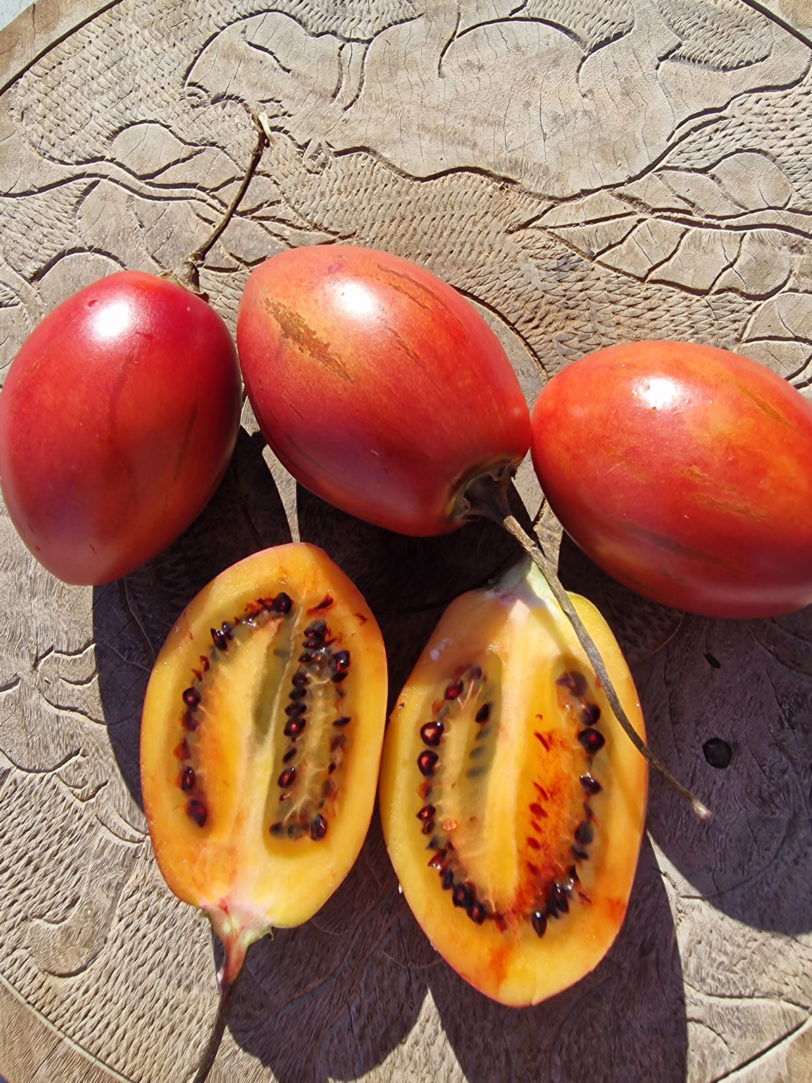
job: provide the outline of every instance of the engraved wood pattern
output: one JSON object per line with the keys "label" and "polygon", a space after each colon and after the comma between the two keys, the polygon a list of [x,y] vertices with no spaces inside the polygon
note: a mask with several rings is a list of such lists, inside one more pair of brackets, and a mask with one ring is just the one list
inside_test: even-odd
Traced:
{"label": "engraved wood pattern", "polygon": [[[255,136],[242,104],[267,111],[275,137],[239,215],[208,258],[201,283],[231,327],[247,270],[282,247],[337,239],[382,247],[424,263],[476,302],[504,341],[531,402],[545,378],[582,353],[630,337],[690,337],[764,360],[807,395],[812,394],[810,272],[812,13],[802,0],[365,0],[70,0],[43,0],[0,34],[0,358],[4,372],[24,337],[54,303],[118,267],[170,271],[204,237],[236,188]],[[311,923],[253,946],[211,1080],[549,1080],[802,1082],[812,1074],[812,774],[812,611],[746,624],[698,619],[643,602],[607,579],[564,541],[559,558],[566,585],[591,595],[614,625],[638,681],[653,747],[715,810],[711,824],[700,824],[654,779],[647,837],[627,922],[607,960],[578,986],[532,1011],[503,1010],[468,989],[435,955],[400,899],[376,823],[351,877]],[[0,589],[5,611],[0,668],[0,1073],[13,1083],[188,1080],[215,1009],[215,947],[205,919],[170,896],[153,861],[140,804],[137,751],[140,704],[153,656],[179,609],[222,567],[255,548],[298,536],[326,547],[366,594],[386,633],[395,691],[451,595],[482,580],[513,552],[512,544],[487,524],[427,542],[393,537],[332,510],[294,486],[264,447],[247,406],[233,467],[210,507],[173,547],[127,579],[96,589],[63,586],[37,566],[0,515]],[[730,768],[716,771],[704,760],[702,742],[718,735],[734,747]],[[541,499],[526,463],[519,475],[521,494],[533,514]]]}

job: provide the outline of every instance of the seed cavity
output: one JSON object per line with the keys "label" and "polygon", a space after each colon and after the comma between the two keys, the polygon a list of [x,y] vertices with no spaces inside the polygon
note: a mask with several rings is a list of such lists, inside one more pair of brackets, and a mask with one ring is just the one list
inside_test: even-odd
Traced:
{"label": "seed cavity", "polygon": [[[185,806],[188,817],[201,827],[208,821],[208,804],[196,770],[200,737],[207,723],[207,711],[217,710],[216,682],[226,657],[270,623],[279,627],[281,638],[274,638],[268,656],[270,669],[266,681],[259,686],[255,727],[257,753],[266,741],[275,746],[275,769],[265,808],[270,836],[295,840],[305,836],[317,842],[325,838],[339,785],[337,776],[347,752],[348,736],[344,731],[353,721],[342,702],[346,694],[342,686],[351,669],[351,656],[331,631],[327,621],[320,614],[296,632],[296,608],[289,594],[283,591],[274,596],[258,598],[244,606],[244,611],[210,628],[211,646],[192,669],[189,684],[182,691],[179,718],[185,736],[175,751],[181,767],[178,773],[178,786],[188,798]],[[324,613],[334,605],[333,597],[326,595],[310,613]],[[280,718],[281,742],[272,736],[272,718]]]}
{"label": "seed cavity", "polygon": [[[523,840],[523,884],[516,910],[508,915],[466,869],[465,854],[482,845],[481,837],[461,809],[477,808],[479,800],[487,801],[484,778],[490,774],[492,756],[499,733],[499,680],[488,679],[480,665],[465,666],[440,685],[441,697],[432,704],[432,716],[424,721],[419,730],[422,746],[415,763],[423,780],[416,789],[422,801],[415,815],[430,854],[428,864],[439,876],[442,888],[449,893],[450,903],[479,925],[490,919],[500,931],[515,927],[516,919],[527,921],[538,938],[546,934],[549,920],[562,920],[570,911],[574,899],[587,904],[589,900],[579,884],[578,865],[588,861],[596,835],[597,822],[591,808],[591,800],[603,791],[593,765],[606,742],[600,730],[601,711],[586,675],[571,665],[555,680],[563,727],[534,729],[539,755],[554,764],[563,756],[565,764],[577,749],[584,766],[572,778],[577,805],[565,834],[550,854],[549,827],[543,826],[555,812],[547,807],[554,798],[540,773],[532,782],[534,797],[527,805],[528,831]],[[457,796],[453,791],[456,786],[463,790],[463,779],[469,789]]]}

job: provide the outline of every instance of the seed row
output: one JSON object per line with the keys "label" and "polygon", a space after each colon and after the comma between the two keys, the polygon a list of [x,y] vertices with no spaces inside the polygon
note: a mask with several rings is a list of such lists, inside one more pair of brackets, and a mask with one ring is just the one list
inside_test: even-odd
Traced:
{"label": "seed row", "polygon": [[208,820],[208,808],[199,778],[190,762],[193,758],[193,748],[190,742],[205,718],[205,687],[208,675],[220,656],[227,653],[233,643],[238,642],[269,621],[282,619],[292,611],[292,600],[284,591],[274,597],[258,599],[248,604],[243,614],[230,622],[224,620],[218,628],[210,628],[212,644],[208,654],[200,656],[199,667],[193,670],[193,681],[181,693],[182,706],[181,722],[185,736],[175,750],[175,754],[182,764],[178,782],[180,788],[187,796],[186,813],[199,827],[203,827]]}

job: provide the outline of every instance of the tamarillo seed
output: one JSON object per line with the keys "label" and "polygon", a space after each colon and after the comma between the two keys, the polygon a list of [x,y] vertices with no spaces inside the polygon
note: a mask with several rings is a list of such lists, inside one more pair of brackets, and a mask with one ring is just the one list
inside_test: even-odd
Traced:
{"label": "tamarillo seed", "polygon": [[421,808],[416,815],[419,820],[424,821],[430,820],[435,816],[436,812],[435,806],[430,804],[422,807]]}
{"label": "tamarillo seed", "polygon": [[560,913],[567,913],[569,909],[569,904],[565,885],[559,882],[555,882],[551,887],[548,905],[548,912],[558,917]]}
{"label": "tamarillo seed", "polygon": [[310,837],[315,841],[317,841],[324,838],[327,832],[327,822],[323,816],[319,814],[311,821],[310,828]]}
{"label": "tamarillo seed", "polygon": [[277,783],[280,788],[286,789],[291,786],[296,776],[296,768],[291,766],[285,768],[280,774],[277,780]]}
{"label": "tamarillo seed", "polygon": [[447,890],[453,886],[454,882],[454,876],[453,871],[449,868],[445,868],[442,872],[441,879],[442,887]]}
{"label": "tamarillo seed", "polygon": [[595,703],[584,703],[579,712],[579,719],[582,725],[591,727],[597,723],[601,715],[601,708]]}
{"label": "tamarillo seed", "polygon": [[556,683],[561,687],[565,689],[575,696],[579,697],[583,696],[587,689],[587,682],[585,677],[580,671],[568,671],[558,678]]}
{"label": "tamarillo seed", "polygon": [[575,831],[575,841],[581,846],[588,846],[594,839],[594,829],[590,821],[584,820],[578,826]]}
{"label": "tamarillo seed", "polygon": [[602,789],[601,783],[590,774],[592,773],[584,773],[579,779],[581,785],[585,792],[591,796],[597,795]]}
{"label": "tamarillo seed", "polygon": [[319,619],[309,623],[304,632],[304,635],[309,638],[313,638],[324,639],[327,630],[327,626],[324,620]]}
{"label": "tamarillo seed", "polygon": [[196,779],[194,770],[190,767],[187,767],[182,771],[180,783],[181,789],[185,792],[189,792],[194,788]]}
{"label": "tamarillo seed", "polygon": [[347,650],[339,650],[334,653],[331,660],[332,680],[337,683],[345,679],[347,675],[350,665],[350,652]]}
{"label": "tamarillo seed", "polygon": [[197,798],[191,798],[187,803],[186,809],[188,814],[199,827],[203,827],[207,819],[207,809],[203,802]]}
{"label": "tamarillo seed", "polygon": [[280,592],[273,600],[271,606],[271,611],[281,614],[287,614],[291,611],[293,603],[289,595],[285,592]]}
{"label": "tamarillo seed", "polygon": [[196,730],[199,724],[199,720],[189,711],[184,713],[182,724],[187,731],[192,732]]}
{"label": "tamarillo seed", "polygon": [[588,755],[592,756],[602,749],[605,743],[605,738],[599,731],[593,728],[588,728],[578,732],[578,739]]}
{"label": "tamarillo seed", "polygon": [[201,696],[198,690],[192,687],[189,687],[183,691],[182,696],[183,701],[188,707],[193,708],[197,707],[201,701]]}
{"label": "tamarillo seed", "polygon": [[532,927],[537,936],[542,937],[546,931],[547,925],[547,918],[543,911],[539,910],[535,910],[531,915],[530,919]]}
{"label": "tamarillo seed", "polygon": [[284,713],[291,718],[295,718],[305,713],[306,709],[306,704],[296,701],[294,701],[285,707]]}
{"label": "tamarillo seed", "polygon": [[484,905],[478,901],[473,901],[467,911],[468,915],[475,924],[482,924],[485,920],[487,916],[487,911]]}
{"label": "tamarillo seed", "polygon": [[463,693],[463,684],[462,680],[459,680],[447,686],[444,693],[444,698],[447,700],[455,700]]}
{"label": "tamarillo seed", "polygon": [[436,752],[429,750],[422,751],[417,759],[417,765],[422,775],[429,777],[434,774],[434,770],[439,758]]}
{"label": "tamarillo seed", "polygon": [[481,707],[480,707],[475,716],[475,721],[480,724],[487,722],[490,716],[491,707],[491,703],[486,703]]}
{"label": "tamarillo seed", "polygon": [[347,725],[351,720],[350,716],[342,715],[335,719],[332,723],[334,727],[342,727]]}
{"label": "tamarillo seed", "polygon": [[420,731],[422,740],[427,746],[434,747],[438,747],[444,731],[444,726],[442,722],[437,721],[424,724]]}
{"label": "tamarillo seed", "polygon": [[469,909],[473,901],[473,897],[472,890],[469,884],[462,882],[455,884],[452,894],[452,900],[455,907]]}
{"label": "tamarillo seed", "polygon": [[306,720],[301,717],[291,717],[285,726],[283,731],[285,735],[294,739],[300,736],[306,725]]}

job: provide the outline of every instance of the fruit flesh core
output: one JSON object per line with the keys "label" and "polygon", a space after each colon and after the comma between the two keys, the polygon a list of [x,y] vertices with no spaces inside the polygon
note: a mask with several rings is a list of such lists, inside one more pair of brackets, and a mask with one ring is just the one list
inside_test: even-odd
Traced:
{"label": "fruit flesh core", "polygon": [[293,926],[310,919],[345,877],[363,844],[373,807],[386,706],[386,667],[382,640],[375,620],[358,591],[321,551],[309,545],[291,544],[250,556],[220,575],[189,605],[174,626],[156,662],[145,699],[141,744],[144,803],[156,857],[167,884],[178,897],[206,911],[226,947],[236,939],[243,948],[274,926]]}
{"label": "fruit flesh core", "polygon": [[[595,967],[614,940],[626,911],[643,830],[647,788],[646,763],[619,728],[570,627],[551,600],[541,600],[532,587],[534,572],[510,585],[467,594],[450,605],[407,682],[390,720],[382,763],[380,805],[386,843],[406,900],[432,943],[461,976],[486,995],[508,1005],[531,1005],[569,986]],[[574,604],[600,648],[624,705],[641,737],[644,727],[631,677],[606,623],[586,600],[573,596]]]}

